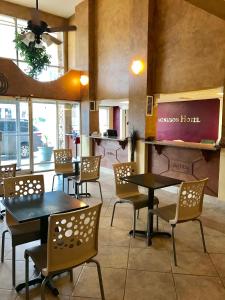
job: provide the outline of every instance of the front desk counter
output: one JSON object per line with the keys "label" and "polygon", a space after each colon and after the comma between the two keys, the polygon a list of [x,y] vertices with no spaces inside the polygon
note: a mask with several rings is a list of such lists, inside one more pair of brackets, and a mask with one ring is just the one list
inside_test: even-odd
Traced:
{"label": "front desk counter", "polygon": [[128,160],[128,139],[126,138],[111,137],[97,136],[89,136],[92,141],[92,147],[94,155],[101,155],[102,157],[101,162],[101,166],[107,168],[112,169],[112,164],[116,163],[127,162]]}

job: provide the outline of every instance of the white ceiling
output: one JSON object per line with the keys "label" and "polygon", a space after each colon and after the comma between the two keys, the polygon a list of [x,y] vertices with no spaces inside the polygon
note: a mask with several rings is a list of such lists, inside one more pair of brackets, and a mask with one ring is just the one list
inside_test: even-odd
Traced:
{"label": "white ceiling", "polygon": [[[59,16],[67,18],[74,14],[75,10],[75,6],[84,0],[39,0],[39,9],[42,11],[50,13]],[[36,0],[8,0],[6,1],[14,3],[16,4],[25,6],[30,7],[35,7],[36,5]]]}

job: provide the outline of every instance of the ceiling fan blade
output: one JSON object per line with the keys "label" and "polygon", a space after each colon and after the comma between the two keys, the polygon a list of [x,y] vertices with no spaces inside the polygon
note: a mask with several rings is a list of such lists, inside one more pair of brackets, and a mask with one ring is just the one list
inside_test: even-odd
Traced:
{"label": "ceiling fan blade", "polygon": [[35,35],[31,32],[26,32],[28,33],[20,34],[20,39],[21,37],[22,42],[28,46],[29,46],[30,42],[34,42],[35,40]]}
{"label": "ceiling fan blade", "polygon": [[58,39],[47,33],[43,33],[42,36],[42,40],[48,45],[46,46],[50,46],[53,42],[54,43],[58,45],[63,44],[61,43],[63,42]]}
{"label": "ceiling fan blade", "polygon": [[63,32],[74,31],[78,28],[74,25],[68,25],[70,26],[65,26],[57,27],[47,28],[47,29],[46,31],[51,33],[52,32]]}

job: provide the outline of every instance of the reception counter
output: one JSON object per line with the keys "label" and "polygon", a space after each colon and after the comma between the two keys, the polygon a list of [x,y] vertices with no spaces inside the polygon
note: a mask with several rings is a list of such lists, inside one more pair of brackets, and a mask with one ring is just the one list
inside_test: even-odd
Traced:
{"label": "reception counter", "polygon": [[127,162],[128,160],[128,139],[126,138],[109,137],[99,136],[89,136],[92,141],[92,148],[94,155],[101,155],[102,157],[101,162],[101,166],[107,168],[112,169],[112,164],[116,163]]}
{"label": "reception counter", "polygon": [[212,144],[172,141],[144,141],[148,146],[148,155],[149,159],[148,166],[148,171],[154,173],[187,181],[202,179],[207,177],[208,181],[206,189],[206,193],[217,197],[219,193],[219,188],[218,184],[219,180],[220,151],[221,147],[218,145]]}

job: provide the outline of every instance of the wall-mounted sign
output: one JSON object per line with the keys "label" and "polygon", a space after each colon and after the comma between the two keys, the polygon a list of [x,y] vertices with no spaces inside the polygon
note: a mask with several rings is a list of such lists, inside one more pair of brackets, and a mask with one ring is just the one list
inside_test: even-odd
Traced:
{"label": "wall-mounted sign", "polygon": [[91,101],[89,102],[90,106],[90,111],[95,111],[96,109],[96,105],[95,101]]}
{"label": "wall-mounted sign", "polygon": [[215,143],[218,138],[219,115],[220,105],[220,99],[211,99],[207,100],[183,101],[179,102],[159,103],[158,106],[157,129],[157,140],[180,140],[188,142],[200,142],[204,140],[214,141]]}

